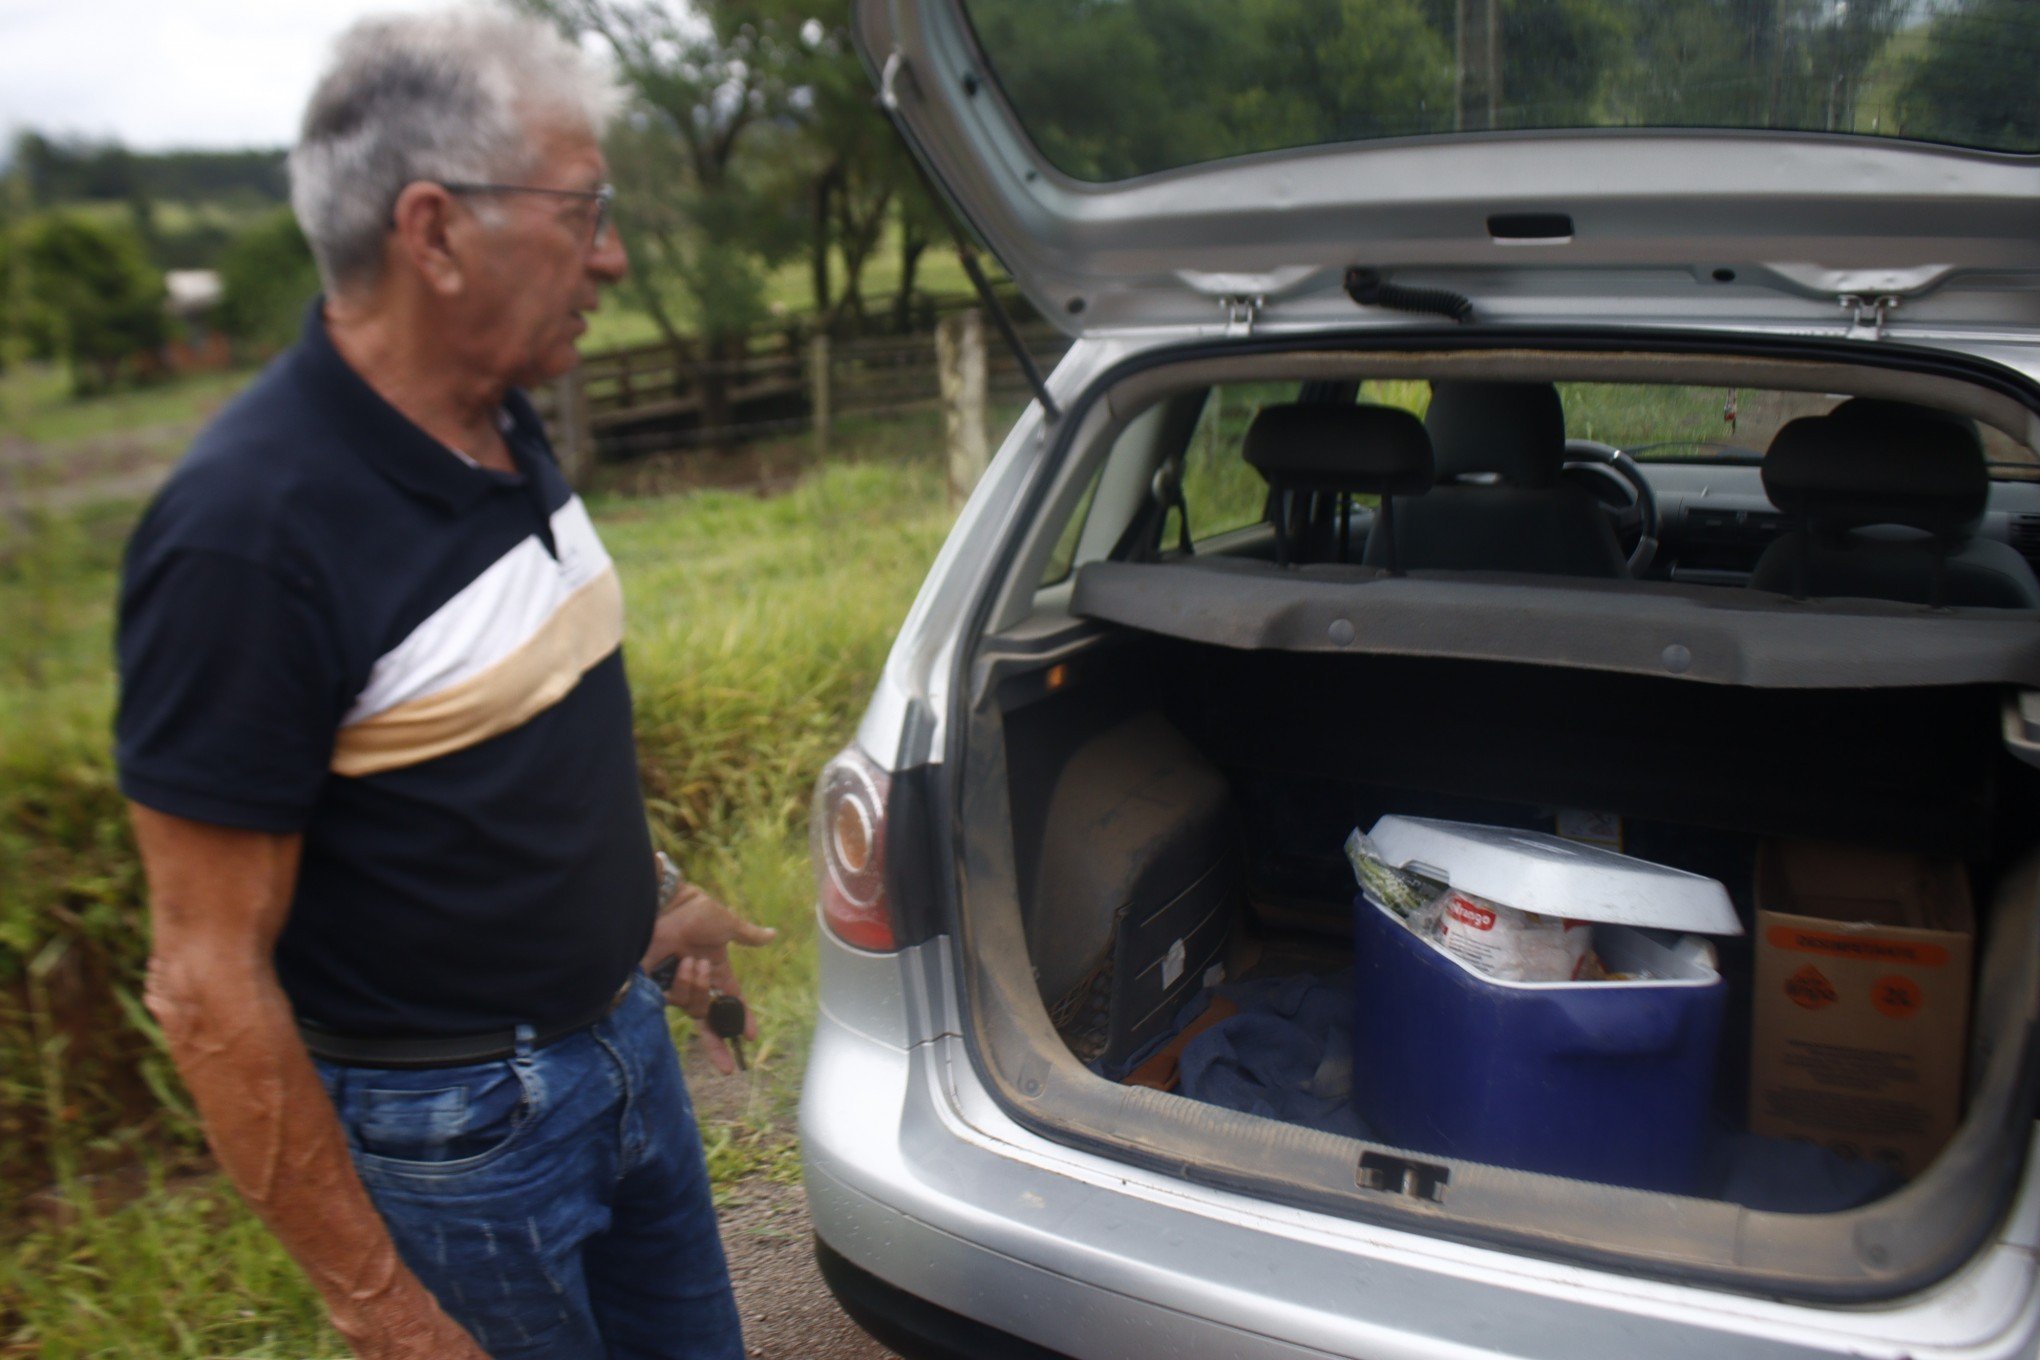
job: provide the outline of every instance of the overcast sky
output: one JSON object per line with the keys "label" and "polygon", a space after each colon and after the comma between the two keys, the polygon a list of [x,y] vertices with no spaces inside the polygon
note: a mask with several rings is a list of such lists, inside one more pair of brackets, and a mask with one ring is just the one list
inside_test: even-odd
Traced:
{"label": "overcast sky", "polygon": [[8,143],[21,128],[118,140],[139,149],[269,147],[286,145],[294,138],[296,121],[334,35],[361,14],[444,7],[445,0],[0,0],[0,135]]}

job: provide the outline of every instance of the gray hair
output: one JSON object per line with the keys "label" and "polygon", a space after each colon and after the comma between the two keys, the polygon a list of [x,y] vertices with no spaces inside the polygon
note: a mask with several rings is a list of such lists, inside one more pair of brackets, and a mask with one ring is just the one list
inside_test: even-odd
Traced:
{"label": "gray hair", "polygon": [[332,64],[311,97],[289,165],[292,205],[328,292],[337,293],[375,283],[395,201],[405,186],[416,181],[467,182],[514,181],[533,167],[532,129],[550,123],[584,126],[598,137],[621,103],[621,89],[557,31],[533,20],[476,8],[462,8],[436,14],[374,17],[359,21],[337,39]]}

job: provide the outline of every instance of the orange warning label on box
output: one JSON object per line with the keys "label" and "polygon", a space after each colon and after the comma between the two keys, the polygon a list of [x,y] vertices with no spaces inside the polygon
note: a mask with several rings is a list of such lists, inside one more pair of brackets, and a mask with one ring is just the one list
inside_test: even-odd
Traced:
{"label": "orange warning label on box", "polygon": [[1878,979],[1872,984],[1871,993],[1872,1004],[1879,1012],[1892,1019],[1909,1019],[1919,1012],[1924,1003],[1924,994],[1919,984],[1910,978],[1894,974]]}
{"label": "orange warning label on box", "polygon": [[1896,940],[1886,937],[1870,937],[1810,930],[1796,926],[1773,924],[1765,935],[1767,943],[1776,948],[1823,955],[1831,958],[1879,962],[1929,968],[1944,966],[1948,960],[1948,950],[1932,942]]}
{"label": "orange warning label on box", "polygon": [[1818,1009],[1835,1003],[1839,998],[1831,982],[1815,967],[1807,965],[1787,979],[1785,985],[1786,994],[1798,1005],[1807,1009]]}

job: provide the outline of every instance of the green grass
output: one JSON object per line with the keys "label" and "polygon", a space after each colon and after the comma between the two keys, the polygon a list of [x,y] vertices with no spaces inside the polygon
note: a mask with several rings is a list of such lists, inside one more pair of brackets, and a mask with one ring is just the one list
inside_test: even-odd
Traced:
{"label": "green grass", "polygon": [[[0,885],[0,1243],[0,1356],[289,1356],[343,1354],[295,1271],[219,1180],[147,1189],[129,1206],[31,1226],[19,1213],[23,1193],[57,1180],[74,1210],[85,1207],[84,1176],[144,1159],[184,1165],[197,1147],[181,1094],[134,999],[147,940],[140,884],[106,749],[112,701],[108,646],[118,550],[135,507],[102,507],[86,519],[46,516],[0,543]],[[732,491],[633,499],[594,495],[590,504],[623,577],[631,620],[628,647],[647,797],[657,837],[707,889],[782,934],[774,947],[740,952],[739,965],[761,1034],[749,1053],[762,1073],[739,1110],[703,1128],[711,1170],[722,1187],[749,1175],[786,1179],[798,1174],[786,1125],[804,1063],[815,988],[814,922],[804,826],[809,791],[822,763],[850,737],[893,635],[948,526],[932,418],[849,431],[847,447],[872,459],[831,464],[776,499]]]}
{"label": "green grass", "polygon": [[0,490],[29,491],[110,479],[173,462],[203,423],[253,376],[253,370],[195,374],[85,399],[74,397],[68,376],[60,365],[23,362],[0,372]]}
{"label": "green grass", "polygon": [[0,1354],[41,1356],[48,1360],[120,1357],[124,1360],[198,1360],[224,1356],[273,1358],[344,1357],[350,1352],[325,1323],[323,1304],[253,1215],[216,1178],[170,1188],[154,1173],[143,1195],[117,1210],[96,1210],[82,1191],[67,1203],[74,1221],[15,1240],[0,1267]]}
{"label": "green grass", "polygon": [[10,431],[36,443],[60,444],[164,425],[196,428],[253,376],[249,370],[197,374],[83,400],[71,396],[69,380],[53,365],[24,365],[0,379],[0,419]]}

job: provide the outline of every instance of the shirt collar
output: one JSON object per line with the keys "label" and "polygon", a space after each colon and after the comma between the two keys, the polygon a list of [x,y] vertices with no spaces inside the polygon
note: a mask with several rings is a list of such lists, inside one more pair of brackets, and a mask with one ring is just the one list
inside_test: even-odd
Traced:
{"label": "shirt collar", "polygon": [[474,508],[494,490],[523,483],[525,476],[492,471],[463,458],[384,399],[348,363],[333,344],[323,318],[324,297],[314,298],[306,314],[296,358],[298,372],[324,406],[328,418],[350,448],[399,487],[458,513]]}

